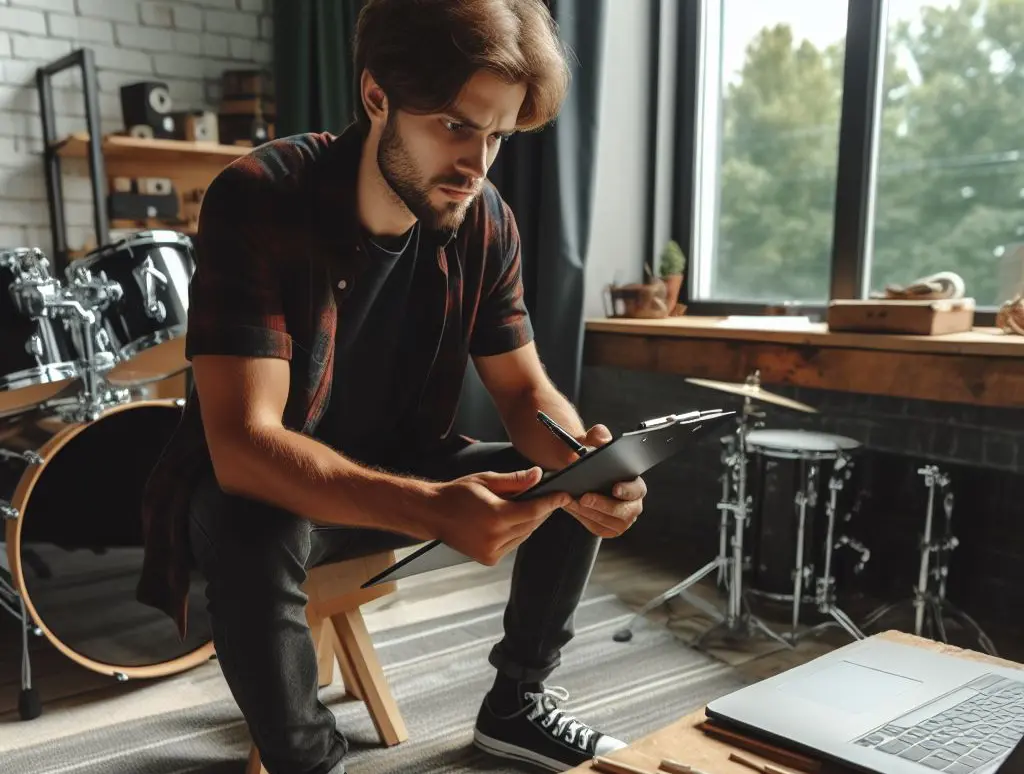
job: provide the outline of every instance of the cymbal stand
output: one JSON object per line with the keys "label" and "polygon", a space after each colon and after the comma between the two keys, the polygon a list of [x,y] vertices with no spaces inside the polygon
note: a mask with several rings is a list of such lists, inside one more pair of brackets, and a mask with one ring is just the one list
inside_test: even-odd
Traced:
{"label": "cymbal stand", "polygon": [[[953,492],[949,490],[950,477],[934,465],[927,465],[917,471],[924,479],[929,491],[927,500],[925,524],[920,546],[920,559],[918,579],[911,602],[914,609],[914,633],[921,637],[926,624],[931,639],[936,631],[942,642],[948,642],[944,619],[949,616],[968,629],[973,630],[982,649],[990,655],[998,655],[993,642],[973,618],[946,599],[950,558],[959,541],[952,533]],[[940,539],[933,537],[936,488],[941,491],[945,521],[943,534]],[[867,617],[861,625],[865,630],[891,611],[906,604],[908,599],[882,606]],[[930,566],[933,553],[936,558],[935,567]]]}
{"label": "cymbal stand", "polygon": [[[719,555],[678,584],[652,599],[637,612],[625,627],[614,634],[613,639],[618,642],[626,642],[632,638],[632,629],[643,616],[675,596],[681,596],[717,621],[696,640],[698,646],[713,633],[721,629],[730,637],[750,636],[759,631],[788,648],[792,645],[750,611],[743,589],[743,574],[745,569],[744,537],[751,500],[747,493],[747,438],[750,419],[764,417],[754,407],[750,396],[745,396],[742,411],[737,414],[735,454],[726,455],[726,470],[732,469],[735,476],[735,502],[728,495],[732,488],[727,480],[723,485],[724,502],[719,503],[719,508],[725,515],[720,523],[720,548]],[[714,606],[688,591],[691,587],[716,570],[726,579],[727,602],[724,614]],[[731,535],[728,535],[728,514],[733,516]]]}
{"label": "cymbal stand", "polygon": [[[719,558],[726,557],[728,553],[729,541],[729,510],[724,507],[725,503],[731,502],[732,493],[732,477],[730,473],[737,463],[735,439],[732,435],[723,439],[723,447],[720,456],[722,471],[719,479],[722,485],[722,492],[720,500],[716,507],[720,515],[719,532]],[[718,561],[718,571],[716,584],[719,588],[728,589],[728,562]]]}

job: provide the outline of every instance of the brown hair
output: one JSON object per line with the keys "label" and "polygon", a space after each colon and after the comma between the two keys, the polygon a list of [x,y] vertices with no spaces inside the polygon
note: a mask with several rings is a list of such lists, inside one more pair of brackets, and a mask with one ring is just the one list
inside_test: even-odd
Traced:
{"label": "brown hair", "polygon": [[386,94],[390,108],[420,113],[442,112],[451,106],[475,70],[487,69],[510,83],[524,83],[528,90],[516,122],[519,130],[539,129],[557,116],[569,83],[569,71],[555,23],[542,0],[369,0],[360,12],[355,37],[355,73],[357,81],[356,119],[365,130],[370,123],[358,93],[358,80],[366,68]]}

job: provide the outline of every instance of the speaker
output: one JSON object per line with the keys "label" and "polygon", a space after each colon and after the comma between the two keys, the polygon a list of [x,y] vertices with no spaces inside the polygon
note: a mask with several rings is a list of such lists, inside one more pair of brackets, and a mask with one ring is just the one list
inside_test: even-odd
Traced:
{"label": "speaker", "polygon": [[175,126],[175,138],[189,141],[212,142],[219,142],[219,135],[217,114],[212,111],[182,111],[171,113]]}
{"label": "speaker", "polygon": [[150,219],[172,220],[178,217],[179,204],[177,194],[173,192],[162,194],[148,194],[116,191],[108,195],[108,213],[111,219],[139,221]]}
{"label": "speaker", "polygon": [[121,105],[124,124],[132,136],[146,136],[146,131],[138,127],[149,127],[152,131],[150,136],[158,138],[173,138],[175,131],[175,121],[171,113],[172,103],[168,86],[164,82],[143,81],[124,85],[120,90]]}

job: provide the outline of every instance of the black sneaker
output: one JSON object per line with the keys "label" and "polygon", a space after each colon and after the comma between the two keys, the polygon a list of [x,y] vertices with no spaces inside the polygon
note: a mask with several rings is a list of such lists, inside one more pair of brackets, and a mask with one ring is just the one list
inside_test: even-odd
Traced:
{"label": "black sneaker", "polygon": [[562,688],[550,687],[539,693],[524,693],[524,707],[510,715],[501,717],[493,713],[486,698],[479,712],[474,733],[474,743],[478,748],[497,756],[530,762],[553,771],[566,771],[595,758],[625,747],[625,743],[597,731],[558,707],[556,700],[566,701],[569,694]]}

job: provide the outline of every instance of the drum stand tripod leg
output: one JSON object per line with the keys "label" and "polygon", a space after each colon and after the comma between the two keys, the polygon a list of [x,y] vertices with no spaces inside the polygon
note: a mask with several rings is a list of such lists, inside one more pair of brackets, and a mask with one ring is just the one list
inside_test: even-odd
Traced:
{"label": "drum stand tripod leg", "polygon": [[30,720],[39,717],[42,711],[40,699],[37,690],[32,686],[31,667],[28,643],[29,624],[24,602],[24,598],[19,595],[22,623],[22,686],[18,703],[19,714],[22,720]]}
{"label": "drum stand tripod leg", "polygon": [[25,606],[24,599],[12,584],[8,582],[8,576],[4,572],[0,577],[0,606],[18,620],[20,625],[22,641],[21,686],[18,702],[19,714],[22,720],[30,720],[39,716],[42,710],[38,693],[32,684],[28,637],[30,633],[41,634],[30,620]]}
{"label": "drum stand tripod leg", "polygon": [[[626,627],[614,633],[613,639],[618,642],[626,642],[632,638],[632,629],[641,618],[649,612],[690,587],[719,568],[723,561],[721,557],[717,557],[684,580],[648,602],[635,614]],[[706,611],[714,609],[709,606],[705,607],[701,604],[695,605]],[[721,614],[714,610],[715,615],[721,618]],[[691,595],[687,595],[689,599],[696,599]]]}

